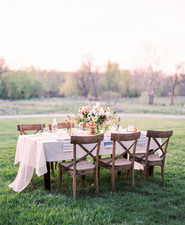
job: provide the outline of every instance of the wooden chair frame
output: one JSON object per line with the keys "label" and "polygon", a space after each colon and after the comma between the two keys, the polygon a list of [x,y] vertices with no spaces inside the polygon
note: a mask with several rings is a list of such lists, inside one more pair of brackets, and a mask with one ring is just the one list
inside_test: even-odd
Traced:
{"label": "wooden chair frame", "polygon": [[[161,170],[162,182],[164,182],[164,168],[166,153],[169,141],[173,133],[173,130],[164,131],[160,131],[148,130],[147,133],[148,140],[147,145],[146,153],[144,154],[136,154],[135,157],[135,161],[142,164],[144,166],[143,181],[144,185],[146,182],[147,173],[150,168],[152,168],[152,172],[154,166],[161,166]],[[157,146],[158,147],[154,149],[150,149],[151,138],[152,139],[153,139]],[[162,154],[160,156],[156,156],[155,153],[159,150],[160,150]],[[157,139],[157,138],[166,139],[160,144]],[[151,161],[150,159],[151,157]]]}
{"label": "wooden chair frame", "polygon": [[[74,128],[74,123],[68,122],[64,122],[60,123],[57,123],[58,127],[58,129],[65,129],[70,130],[68,129]],[[49,124],[49,130],[52,131],[52,124]],[[57,162],[55,162],[55,170],[57,167]],[[51,164],[51,167],[53,167],[53,161]],[[52,169],[53,174],[54,176],[54,169]]]}
{"label": "wooden chair frame", "polygon": [[[74,123],[69,122],[65,123],[67,122],[63,122],[61,123],[57,123],[58,127],[58,129],[68,129],[68,130],[72,128],[74,128]],[[52,124],[49,124],[49,130],[52,131]]]}
{"label": "wooden chair frame", "polygon": [[20,131],[21,136],[22,135],[26,135],[28,134],[24,131],[31,131],[35,130],[34,134],[38,133],[39,131],[43,132],[43,128],[45,127],[45,124],[20,124],[22,125],[17,125],[17,130]]}
{"label": "wooden chair frame", "polygon": [[[73,145],[73,160],[69,162],[63,162],[59,163],[59,174],[58,191],[61,187],[62,176],[62,172],[66,172],[71,175],[73,176],[73,197],[76,198],[77,180],[77,175],[79,175],[83,176],[87,174],[94,174],[95,178],[95,183],[97,195],[99,191],[98,188],[98,178],[99,158],[99,153],[101,142],[104,138],[104,134],[99,134],[101,135],[91,136],[71,136],[71,142]],[[82,166],[84,168],[82,169],[78,169],[77,167],[78,163],[82,162],[85,166],[86,161],[87,162],[89,163],[86,159],[89,155],[93,160],[95,164],[90,163],[91,165],[95,165],[95,167],[91,168],[86,168]],[[77,158],[77,145],[81,147],[85,152],[86,154],[82,157],[78,159]],[[85,144],[95,144],[95,146],[90,150],[89,150],[83,145]],[[95,149],[96,149],[96,157],[92,154]]]}
{"label": "wooden chair frame", "polygon": [[[115,171],[118,171],[118,181],[121,173],[121,170],[131,170],[132,178],[132,185],[134,188],[134,164],[135,152],[137,141],[140,136],[140,132],[136,132],[136,133],[123,134],[117,133],[112,133],[111,135],[111,139],[113,142],[113,148],[111,158],[107,159],[100,159],[99,161],[99,165],[108,169],[111,171],[111,177],[112,189],[112,193],[114,193],[115,183]],[[124,151],[120,154],[117,156],[115,156],[116,152],[116,143],[119,143],[121,147],[122,147]],[[123,141],[133,141],[133,143],[127,148],[122,142]],[[115,165],[117,159],[121,159],[122,160],[122,164],[118,165]],[[129,154],[129,159],[131,158],[131,160],[129,160],[125,159],[124,157],[125,154]],[[133,147],[133,151],[132,152],[130,151]],[[132,162],[128,164],[128,161]],[[123,155],[123,158],[120,157],[122,157]]]}

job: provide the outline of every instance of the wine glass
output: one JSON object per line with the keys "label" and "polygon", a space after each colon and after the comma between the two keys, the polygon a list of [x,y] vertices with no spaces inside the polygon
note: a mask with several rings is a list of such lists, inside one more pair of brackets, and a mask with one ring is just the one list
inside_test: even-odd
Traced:
{"label": "wine glass", "polygon": [[43,130],[44,135],[45,134],[49,134],[49,127],[44,127]]}

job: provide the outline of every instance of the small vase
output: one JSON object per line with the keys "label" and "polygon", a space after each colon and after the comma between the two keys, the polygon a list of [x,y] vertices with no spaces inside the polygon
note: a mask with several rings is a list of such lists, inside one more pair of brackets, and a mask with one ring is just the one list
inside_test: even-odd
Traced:
{"label": "small vase", "polygon": [[95,134],[95,128],[93,127],[94,128],[90,128],[90,134],[93,135]]}

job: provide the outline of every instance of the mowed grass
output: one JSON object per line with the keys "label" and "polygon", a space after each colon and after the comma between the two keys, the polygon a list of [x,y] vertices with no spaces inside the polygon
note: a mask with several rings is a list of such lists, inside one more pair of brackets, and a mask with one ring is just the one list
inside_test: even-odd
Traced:
{"label": "mowed grass", "polygon": [[[79,108],[85,105],[92,105],[96,103],[96,101],[81,98],[73,97],[65,97],[63,98],[37,98],[33,99],[17,100],[13,101],[11,100],[0,100],[0,115],[12,115],[21,114],[19,115],[26,114],[37,114],[60,113],[70,113],[77,112]],[[176,96],[174,99],[174,106],[170,105],[170,97],[155,97],[153,105],[148,105],[148,99],[147,95],[136,98],[123,98],[113,99],[108,102],[106,99],[101,99],[100,102],[102,106],[109,106],[111,109],[121,113],[143,113],[148,114],[146,113],[157,114],[174,114],[185,115],[185,96]]]}
{"label": "mowed grass", "polygon": [[[93,176],[87,176],[84,188],[81,184],[81,178],[78,179],[77,192],[77,199],[73,201],[72,192],[72,180],[70,176],[66,174],[63,177],[62,187],[60,192],[57,191],[58,174],[58,170],[55,171],[55,177],[51,176],[51,192],[44,190],[43,176],[38,177],[35,173],[28,187],[22,193],[16,193],[7,186],[15,179],[18,169],[18,165],[14,165],[14,160],[18,133],[16,130],[16,125],[22,123],[50,123],[53,118],[37,118],[35,119],[18,119],[0,120],[0,203],[0,224],[185,224],[185,120],[178,119],[138,118],[122,118],[122,126],[125,127],[129,124],[134,124],[138,129],[143,130],[152,129],[161,130],[174,129],[174,134],[170,141],[166,159],[164,184],[161,183],[160,167],[155,167],[154,176],[147,179],[146,185],[142,185],[142,171],[135,171],[135,188],[132,188],[131,179],[125,180],[126,173],[123,172],[119,183],[116,182],[115,193],[111,194],[111,176],[109,171],[101,168],[99,184],[99,196],[95,192],[94,182]],[[65,118],[57,118],[58,123]]]}

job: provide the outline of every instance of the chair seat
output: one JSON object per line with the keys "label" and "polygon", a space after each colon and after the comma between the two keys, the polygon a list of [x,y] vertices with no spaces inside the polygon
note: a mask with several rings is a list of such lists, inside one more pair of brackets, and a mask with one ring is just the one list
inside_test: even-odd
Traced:
{"label": "chair seat", "polygon": [[[86,170],[90,170],[95,169],[95,165],[90,162],[87,160],[84,160],[80,161],[80,162],[76,164],[76,170],[79,171]],[[60,165],[64,168],[68,167],[71,163],[72,162],[61,162]],[[73,166],[72,166],[68,168],[71,170],[73,170]]]}
{"label": "chair seat", "polygon": [[[135,159],[139,159],[142,160],[144,158],[145,154],[146,153],[135,153]],[[143,157],[143,158],[142,159],[142,157]]]}
{"label": "chair seat", "polygon": [[[132,163],[132,162],[124,158],[120,158],[122,157],[118,158],[115,160],[115,167],[126,166],[133,164]],[[100,159],[99,162],[101,164],[105,164],[106,165],[111,158],[106,158],[104,159]],[[111,162],[107,165],[112,166],[112,162]]]}
{"label": "chair seat", "polygon": [[[163,157],[160,157],[154,154],[150,154],[152,155],[148,155],[148,161],[151,162],[162,161],[163,159]],[[137,153],[139,154],[135,154],[135,158],[138,159],[142,160],[140,161],[145,161],[145,157],[142,157],[146,155],[142,153]]]}

